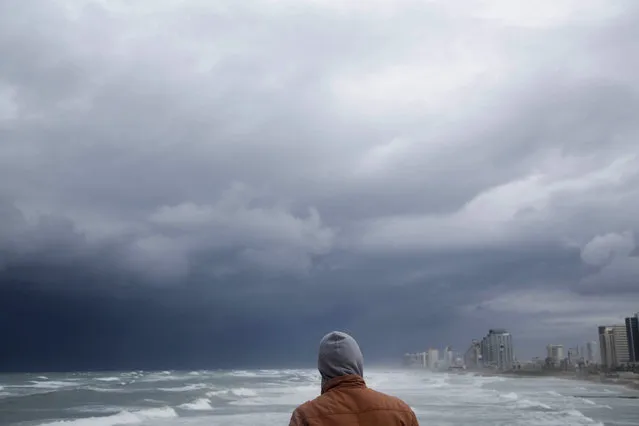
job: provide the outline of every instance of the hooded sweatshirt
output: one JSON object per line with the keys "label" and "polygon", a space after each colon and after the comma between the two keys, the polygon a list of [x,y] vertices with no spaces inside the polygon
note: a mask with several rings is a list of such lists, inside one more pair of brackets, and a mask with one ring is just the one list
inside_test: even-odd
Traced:
{"label": "hooded sweatshirt", "polygon": [[328,334],[321,340],[318,359],[318,368],[322,377],[322,388],[320,396],[297,407],[292,414],[289,426],[351,426],[355,425],[378,426],[419,426],[415,414],[409,406],[399,399],[376,391],[367,387],[363,377],[363,356],[357,343],[353,338],[343,332],[333,332]]}
{"label": "hooded sweatshirt", "polygon": [[339,331],[335,331],[328,334],[321,340],[320,345],[318,359],[318,368],[322,378],[322,389],[329,380],[337,377],[349,375],[355,375],[363,377],[363,356],[359,347],[354,338],[347,334]]}

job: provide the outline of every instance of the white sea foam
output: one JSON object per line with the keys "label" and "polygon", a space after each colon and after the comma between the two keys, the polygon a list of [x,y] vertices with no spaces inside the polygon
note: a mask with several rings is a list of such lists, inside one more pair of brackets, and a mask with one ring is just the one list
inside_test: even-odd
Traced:
{"label": "white sea foam", "polygon": [[588,405],[595,405],[597,404],[593,401],[585,398],[580,398],[581,401]]}
{"label": "white sea foam", "polygon": [[27,387],[41,389],[57,389],[71,386],[75,386],[78,384],[74,382],[64,381],[30,381],[31,385],[27,385],[23,387]]}
{"label": "white sea foam", "polygon": [[500,397],[506,400],[508,400],[513,401],[518,399],[518,395],[516,393],[512,392],[504,394],[500,394]]}
{"label": "white sea foam", "polygon": [[[316,385],[307,385],[305,386],[296,386],[262,389],[261,387],[258,393],[250,389],[238,392],[245,395],[238,399],[234,399],[229,402],[229,405],[240,406],[269,406],[267,407],[282,406],[293,407],[318,396],[320,392],[320,387]],[[231,396],[235,398],[236,394],[231,392]]]}
{"label": "white sea foam", "polygon": [[130,392],[130,391],[123,388],[102,388],[93,386],[89,386],[84,389],[95,392],[110,393],[125,393]]}
{"label": "white sea foam", "polygon": [[253,397],[257,396],[257,392],[255,390],[246,388],[235,388],[230,390],[230,394],[231,393],[236,396],[241,397]]}
{"label": "white sea foam", "polygon": [[201,383],[199,384],[193,384],[179,387],[163,388],[158,388],[159,391],[168,392],[185,392],[204,389],[208,387],[210,387],[206,384]]}
{"label": "white sea foam", "polygon": [[40,426],[109,426],[124,425],[139,424],[151,419],[166,419],[178,417],[174,409],[169,407],[163,407],[136,411],[123,411],[110,416],[85,418],[81,419],[63,420],[45,423]]}
{"label": "white sea foam", "polygon": [[596,422],[591,418],[586,416],[581,412],[575,409],[571,409],[569,410],[561,411],[560,414],[565,417],[570,418],[572,418],[582,422],[582,424],[584,423],[593,424]]}
{"label": "white sea foam", "polygon": [[233,401],[229,402],[229,405],[238,406],[270,406],[277,405],[272,400],[268,400],[263,398],[255,398],[253,399],[245,399]]}
{"label": "white sea foam", "polygon": [[117,382],[121,381],[121,379],[117,377],[106,377],[102,378],[96,378],[96,380],[106,382]]}
{"label": "white sea foam", "polygon": [[590,426],[603,426],[603,423],[597,422],[591,418],[586,416],[577,410],[566,410],[558,412],[554,411],[537,412],[529,417],[525,417],[521,422],[517,422],[517,424],[524,424],[533,426],[581,426],[585,425]]}
{"label": "white sea foam", "polygon": [[177,424],[184,426],[226,426],[230,425],[237,426],[278,425],[288,425],[291,415],[287,412],[255,412],[253,413],[243,413],[208,416],[181,418]]}
{"label": "white sea foam", "polygon": [[255,372],[243,370],[234,370],[236,371],[231,371],[229,374],[236,377],[257,377],[257,373]]}
{"label": "white sea foam", "polygon": [[122,411],[121,407],[114,406],[100,405],[87,405],[85,406],[77,407],[69,409],[69,411],[83,413],[95,413],[112,414],[116,414]]}
{"label": "white sea foam", "polygon": [[[252,402],[245,402],[250,399],[254,399],[258,397],[258,393],[256,390],[248,388],[232,388],[234,389],[214,390],[206,393],[206,397],[219,397],[231,401],[230,403],[234,405],[265,405],[265,403],[261,403],[256,400]],[[286,394],[294,393],[295,387],[286,388]],[[282,391],[282,387],[272,389],[277,393]],[[263,392],[268,393],[268,389],[263,389]]]}
{"label": "white sea foam", "polygon": [[201,398],[192,402],[183,404],[178,407],[187,410],[201,411],[205,411],[212,410],[211,401],[205,398]]}
{"label": "white sea foam", "polygon": [[562,395],[559,393],[555,391],[550,390],[552,391],[547,391],[547,394],[557,397],[561,397]]}
{"label": "white sea foam", "polygon": [[538,401],[534,401],[526,399],[521,399],[523,400],[517,400],[515,405],[519,408],[541,408],[547,410],[551,410],[552,408],[546,404],[542,403]]}

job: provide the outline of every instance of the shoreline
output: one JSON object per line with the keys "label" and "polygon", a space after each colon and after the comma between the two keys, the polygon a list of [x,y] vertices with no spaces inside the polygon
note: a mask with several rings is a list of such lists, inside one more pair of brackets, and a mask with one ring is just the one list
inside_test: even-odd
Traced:
{"label": "shoreline", "polygon": [[548,373],[530,372],[523,373],[507,372],[475,371],[471,370],[466,372],[481,376],[490,377],[530,378],[553,378],[565,380],[578,381],[602,384],[614,386],[621,386],[627,389],[635,391],[639,391],[639,377],[635,378],[607,378],[600,375],[594,375],[578,376],[574,374],[557,372]]}

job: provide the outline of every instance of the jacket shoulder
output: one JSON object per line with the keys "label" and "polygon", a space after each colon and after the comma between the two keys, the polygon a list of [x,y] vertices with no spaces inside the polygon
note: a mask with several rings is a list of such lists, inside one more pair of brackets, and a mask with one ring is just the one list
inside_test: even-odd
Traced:
{"label": "jacket shoulder", "polygon": [[375,406],[380,406],[374,408],[385,409],[394,411],[407,412],[413,412],[409,405],[399,398],[394,396],[383,393],[372,389],[368,389],[369,396],[367,399]]}
{"label": "jacket shoulder", "polygon": [[331,392],[326,393],[302,404],[295,410],[304,418],[324,417],[330,415],[349,413],[355,414],[367,412],[382,411],[411,414],[412,410],[405,402],[398,398],[369,388],[355,390]]}

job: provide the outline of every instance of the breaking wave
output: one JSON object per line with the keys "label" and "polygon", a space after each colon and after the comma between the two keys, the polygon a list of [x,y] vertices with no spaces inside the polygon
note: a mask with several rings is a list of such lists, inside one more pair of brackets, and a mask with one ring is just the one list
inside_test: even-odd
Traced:
{"label": "breaking wave", "polygon": [[213,410],[210,399],[201,398],[192,402],[183,404],[178,407],[187,410],[202,411],[206,411]]}
{"label": "breaking wave", "polygon": [[139,424],[151,419],[169,419],[179,417],[174,409],[169,407],[162,407],[142,410],[138,411],[122,411],[116,414],[110,416],[56,421],[42,424],[41,426],[109,426],[124,425]]}

